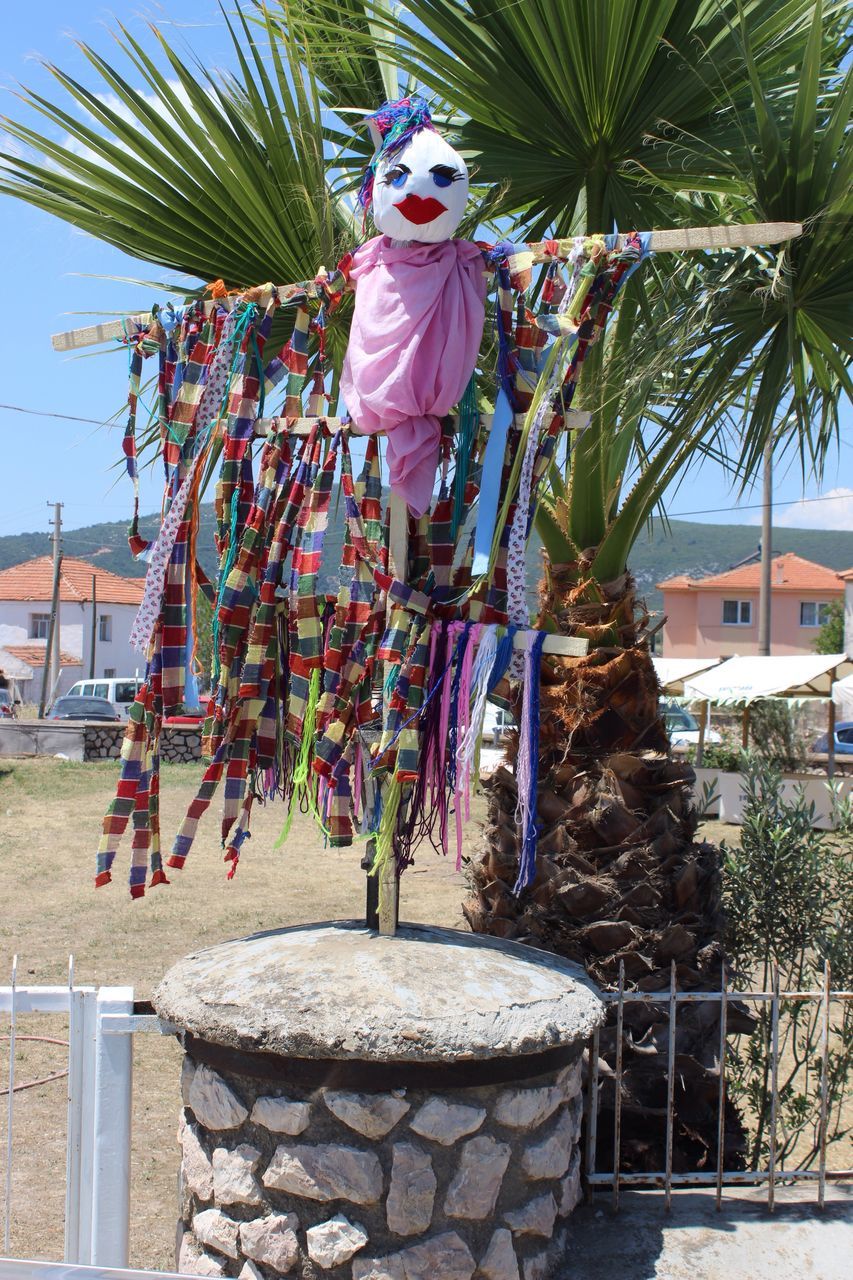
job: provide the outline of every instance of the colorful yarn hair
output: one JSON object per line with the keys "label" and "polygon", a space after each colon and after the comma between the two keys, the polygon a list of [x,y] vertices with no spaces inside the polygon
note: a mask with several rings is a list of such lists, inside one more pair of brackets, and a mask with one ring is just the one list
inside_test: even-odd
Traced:
{"label": "colorful yarn hair", "polygon": [[381,141],[365,172],[358,196],[359,203],[366,212],[372,201],[376,170],[381,160],[400,151],[416,133],[426,129],[435,130],[427,102],[422,97],[415,95],[392,102],[386,102],[373,114],[367,118],[381,137]]}

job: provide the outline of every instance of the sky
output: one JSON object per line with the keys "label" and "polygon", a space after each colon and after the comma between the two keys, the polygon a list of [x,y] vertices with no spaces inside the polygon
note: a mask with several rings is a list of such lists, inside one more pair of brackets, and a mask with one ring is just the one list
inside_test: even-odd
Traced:
{"label": "sky", "polygon": [[[151,290],[101,276],[164,279],[166,272],[136,260],[13,198],[0,196],[0,231],[6,304],[0,311],[0,439],[2,443],[0,534],[47,530],[51,503],[63,501],[63,525],[69,529],[104,520],[129,518],[133,494],[119,462],[123,414],[114,428],[56,418],[56,413],[102,423],[122,408],[126,394],[126,357],[122,350],[73,358],[51,350],[50,335],[90,323],[106,314],[148,310],[153,300]],[[109,58],[115,47],[108,31],[116,25],[112,10],[92,0],[42,0],[22,5],[0,0],[4,38],[0,50],[0,113],[38,124],[38,117],[27,117],[14,92],[19,82],[54,99],[64,94],[41,63],[48,60],[95,89],[101,88],[74,41],[81,38]],[[773,523],[779,527],[853,529],[853,409],[844,406],[841,450],[829,459],[821,491],[813,481],[803,485],[796,462],[779,466],[774,477],[777,505]],[[148,21],[159,25],[172,43],[192,50],[207,66],[229,68],[232,53],[214,0],[166,0],[161,4],[143,4],[118,10],[122,21],[151,48]],[[666,496],[669,515],[707,522],[759,524],[761,488],[737,499],[720,465],[705,460]],[[142,473],[141,508],[143,514],[160,509],[160,473]]]}

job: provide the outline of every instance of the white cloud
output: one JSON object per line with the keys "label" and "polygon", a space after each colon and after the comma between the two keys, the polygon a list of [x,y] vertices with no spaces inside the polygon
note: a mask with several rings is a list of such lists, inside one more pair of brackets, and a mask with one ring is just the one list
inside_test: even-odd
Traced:
{"label": "white cloud", "polygon": [[774,509],[773,526],[789,528],[853,531],[853,488],[841,486],[830,490],[812,499],[807,499],[787,505],[781,505]]}

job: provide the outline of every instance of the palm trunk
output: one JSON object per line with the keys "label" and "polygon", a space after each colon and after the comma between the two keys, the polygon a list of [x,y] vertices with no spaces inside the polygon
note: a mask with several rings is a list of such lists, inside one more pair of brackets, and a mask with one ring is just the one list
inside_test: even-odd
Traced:
{"label": "palm trunk", "polygon": [[[487,813],[482,856],[474,864],[466,916],[473,930],[521,940],[574,959],[604,988],[615,989],[623,965],[627,989],[667,990],[673,961],[679,990],[719,989],[721,970],[720,854],[716,846],[695,839],[698,817],[692,798],[693,769],[672,759],[658,704],[660,691],[646,643],[639,639],[648,617],[636,607],[633,581],[628,575],[603,587],[589,580],[583,563],[551,569],[542,585],[540,626],[555,623],[563,634],[588,635],[592,648],[583,659],[547,659],[542,673],[538,809],[537,876],[530,890],[517,899],[510,892],[519,865],[515,778],[504,766],[486,783]],[[663,1169],[668,1023],[667,1004],[628,1003],[624,1010],[622,1147],[624,1169]],[[681,1004],[677,1020],[674,1169],[712,1168],[716,1156],[719,1024],[719,1006],[709,1003]],[[613,1018],[601,1034],[602,1090],[598,1147],[606,1169],[610,1160],[616,1025]],[[727,1168],[739,1157],[744,1135],[733,1111],[727,1127]],[[746,1030],[736,1010],[729,1010],[729,1030]]]}

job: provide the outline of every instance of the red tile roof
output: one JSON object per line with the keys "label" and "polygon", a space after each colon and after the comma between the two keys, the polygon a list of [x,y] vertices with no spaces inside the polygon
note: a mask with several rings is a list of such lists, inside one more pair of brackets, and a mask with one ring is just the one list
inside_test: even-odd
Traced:
{"label": "red tile roof", "polygon": [[[3,644],[2,650],[12,656],[32,667],[40,667],[44,666],[45,645],[34,642],[25,644]],[[60,663],[64,666],[82,666],[82,658],[60,650]]]}
{"label": "red tile roof", "polygon": [[[773,591],[790,591],[839,595],[843,590],[844,575],[823,565],[805,559],[792,552],[772,558],[771,582]],[[657,584],[658,589],[665,591],[735,589],[759,591],[761,565],[757,561],[722,573],[694,580],[682,574]]]}
{"label": "red tile roof", "polygon": [[[92,576],[95,575],[98,604],[128,604],[137,605],[141,602],[144,589],[144,579],[123,577],[79,559],[63,557],[60,578],[60,600],[67,602],[85,603],[92,600]],[[53,576],[53,564],[51,556],[45,555],[0,571],[0,601],[50,601],[52,596]]]}

